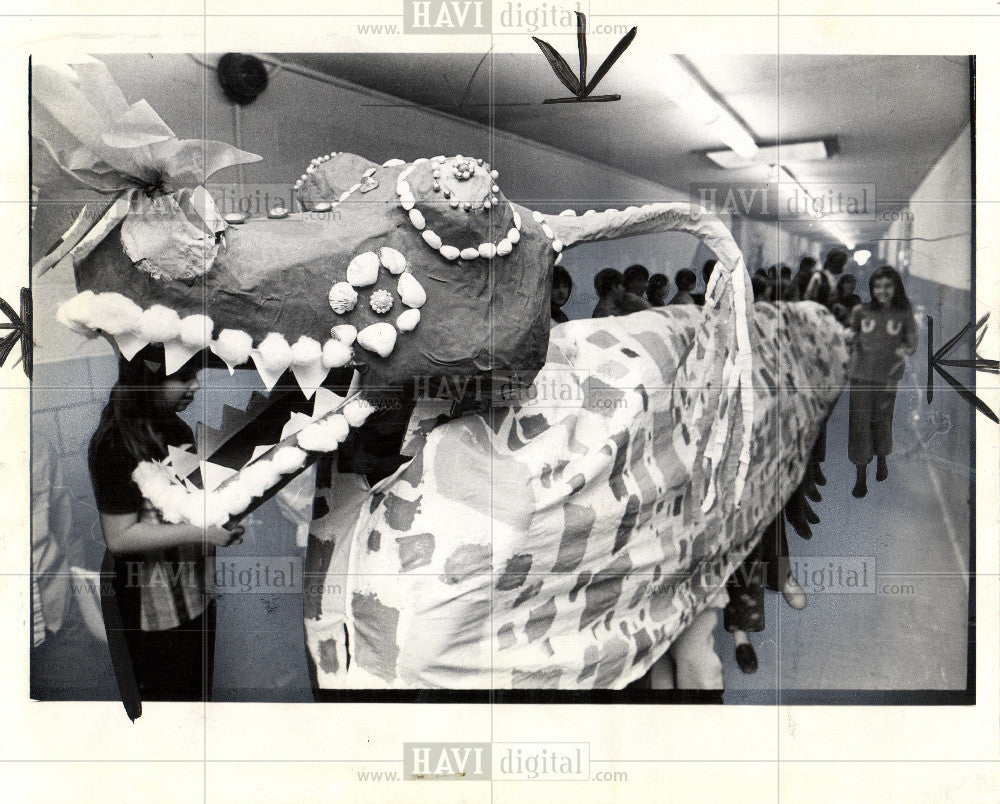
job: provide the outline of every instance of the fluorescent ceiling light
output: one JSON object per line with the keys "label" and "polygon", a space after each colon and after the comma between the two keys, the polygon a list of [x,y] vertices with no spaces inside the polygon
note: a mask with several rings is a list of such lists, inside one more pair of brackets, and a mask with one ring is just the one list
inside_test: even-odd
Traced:
{"label": "fluorescent ceiling light", "polygon": [[687,112],[699,123],[710,129],[716,137],[742,158],[748,160],[753,159],[759,149],[752,135],[737,119],[710,96],[695,77],[674,57],[670,56],[658,61],[654,68],[658,85],[668,98]]}
{"label": "fluorescent ceiling light", "polygon": [[777,163],[792,164],[801,162],[818,161],[830,157],[824,140],[760,147],[752,157],[745,157],[734,150],[713,151],[706,153],[707,157],[724,169],[740,169],[761,164],[773,164]]}

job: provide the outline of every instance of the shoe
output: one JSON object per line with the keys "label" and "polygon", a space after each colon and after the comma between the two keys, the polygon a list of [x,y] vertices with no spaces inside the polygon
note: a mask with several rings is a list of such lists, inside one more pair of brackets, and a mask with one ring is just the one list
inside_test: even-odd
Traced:
{"label": "shoe", "polygon": [[827,480],[820,467],[819,464],[814,464],[813,469],[813,480],[817,486],[823,486],[827,484]]}
{"label": "shoe", "polygon": [[877,463],[876,476],[875,474],[876,481],[881,482],[888,478],[888,469],[886,461],[883,456],[879,456]]}
{"label": "shoe", "polygon": [[796,610],[801,610],[805,608],[807,604],[806,594],[793,574],[790,571],[781,590],[784,598],[790,607]]}
{"label": "shoe", "polygon": [[867,495],[868,491],[866,481],[859,480],[856,484],[852,490],[852,495],[856,498],[863,498]]}
{"label": "shoe", "polygon": [[758,669],[758,658],[752,645],[748,643],[737,645],[735,651],[736,662],[744,674],[754,674]]}

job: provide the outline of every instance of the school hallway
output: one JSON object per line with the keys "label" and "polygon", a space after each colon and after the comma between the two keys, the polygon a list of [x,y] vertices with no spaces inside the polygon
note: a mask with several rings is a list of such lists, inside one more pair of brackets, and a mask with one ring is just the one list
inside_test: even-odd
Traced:
{"label": "school hallway", "polygon": [[822,502],[809,502],[820,519],[811,540],[801,539],[790,525],[787,530],[793,572],[807,592],[808,605],[801,612],[790,608],[779,593],[765,592],[765,631],[748,635],[758,655],[759,668],[755,674],[744,674],[736,663],[732,637],[719,625],[716,631],[716,648],[723,661],[726,704],[774,702],[778,690],[785,702],[820,700],[816,695],[798,695],[798,690],[965,690],[966,684],[969,585],[970,405],[938,379],[931,405],[925,400],[926,328],[921,320],[920,344],[899,387],[893,425],[893,452],[888,461],[889,478],[876,483],[874,461],[868,468],[868,494],[863,500],[852,497],[856,469],[847,456],[849,388],[845,389],[829,420]]}

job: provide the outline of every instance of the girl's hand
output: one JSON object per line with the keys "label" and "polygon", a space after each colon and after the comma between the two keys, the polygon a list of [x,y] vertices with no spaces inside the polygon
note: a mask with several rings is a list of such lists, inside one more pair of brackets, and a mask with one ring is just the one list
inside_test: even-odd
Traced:
{"label": "girl's hand", "polygon": [[233,546],[240,543],[245,532],[243,525],[231,525],[233,526],[207,528],[205,531],[205,539],[210,544],[221,547]]}

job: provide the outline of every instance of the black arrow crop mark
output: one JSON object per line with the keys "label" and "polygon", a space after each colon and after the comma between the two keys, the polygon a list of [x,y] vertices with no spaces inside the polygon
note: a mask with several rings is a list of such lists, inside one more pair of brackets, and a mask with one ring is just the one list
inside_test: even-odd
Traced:
{"label": "black arrow crop mark", "polygon": [[989,312],[974,324],[970,322],[963,327],[959,333],[946,342],[937,352],[933,352],[933,339],[934,325],[933,318],[928,317],[927,378],[927,402],[931,404],[933,397],[933,380],[935,371],[958,392],[961,397],[994,422],[1000,423],[997,415],[977,396],[943,367],[947,366],[972,369],[1000,375],[1000,361],[980,358],[973,348],[974,358],[970,360],[948,359],[947,355],[975,326],[976,334],[975,346],[978,347],[984,338]]}
{"label": "black arrow crop mark", "polygon": [[579,77],[574,73],[566,61],[552,45],[536,37],[531,37],[548,61],[555,74],[575,97],[547,99],[542,103],[604,102],[621,100],[621,96],[617,94],[594,96],[592,92],[634,40],[638,27],[633,27],[617,44],[588,82],[587,71],[586,15],[577,10],[577,36],[580,70]]}
{"label": "black arrow crop mark", "polygon": [[21,308],[20,317],[4,299],[0,298],[0,310],[10,323],[0,323],[0,330],[11,330],[0,339],[0,367],[3,366],[17,342],[21,341],[21,361],[26,375],[30,382],[32,374],[32,354],[31,297],[29,288],[22,288],[20,292],[20,302]]}

